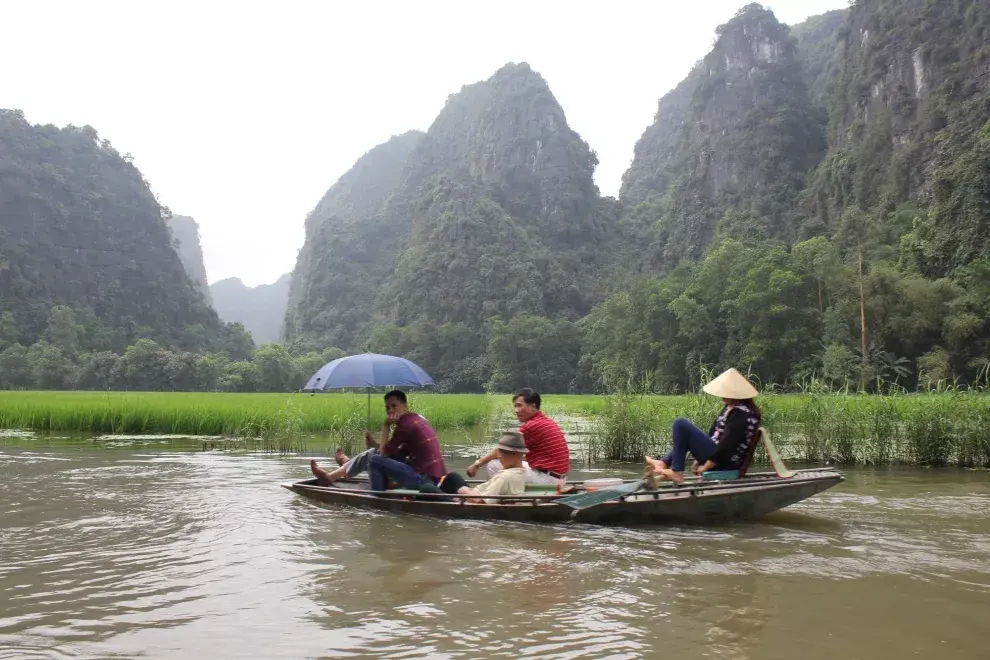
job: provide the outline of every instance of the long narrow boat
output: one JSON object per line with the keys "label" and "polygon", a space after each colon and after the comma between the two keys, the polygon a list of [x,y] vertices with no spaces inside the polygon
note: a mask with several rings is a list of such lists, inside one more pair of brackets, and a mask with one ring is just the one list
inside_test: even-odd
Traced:
{"label": "long narrow boat", "polygon": [[[792,471],[792,476],[784,478],[772,472],[750,474],[742,478],[726,481],[693,481],[681,486],[668,485],[652,490],[640,490],[615,500],[576,510],[555,501],[563,496],[554,492],[529,492],[520,496],[500,498],[499,504],[468,504],[465,496],[447,496],[424,494],[406,490],[369,491],[367,480],[343,480],[330,487],[320,486],[312,479],[281,484],[286,488],[314,501],[326,504],[340,504],[393,512],[451,518],[555,523],[571,521],[598,524],[643,524],[670,523],[703,524],[753,519],[794,504],[833,487],[844,480],[843,474],[831,468]],[[583,488],[575,482],[577,493]]]}

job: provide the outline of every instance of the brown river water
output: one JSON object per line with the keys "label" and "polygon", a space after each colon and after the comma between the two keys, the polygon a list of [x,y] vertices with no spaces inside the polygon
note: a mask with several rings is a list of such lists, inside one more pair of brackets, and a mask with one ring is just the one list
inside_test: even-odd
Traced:
{"label": "brown river water", "polygon": [[[0,444],[0,658],[667,658],[990,658],[990,472],[953,470],[848,470],[846,482],[814,498],[755,522],[716,527],[599,528],[575,523],[555,526],[440,520],[314,505],[278,485],[308,475],[306,457],[148,447],[102,448],[26,441]],[[467,459],[452,459],[448,467],[464,470]]]}

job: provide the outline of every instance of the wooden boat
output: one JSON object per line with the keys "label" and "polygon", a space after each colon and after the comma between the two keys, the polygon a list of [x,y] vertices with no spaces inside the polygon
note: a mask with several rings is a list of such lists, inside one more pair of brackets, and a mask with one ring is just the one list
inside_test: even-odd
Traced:
{"label": "wooden boat", "polygon": [[[555,492],[528,492],[520,496],[500,498],[499,504],[475,504],[466,502],[467,496],[449,496],[419,493],[407,490],[369,491],[367,479],[343,480],[330,487],[320,486],[312,479],[281,484],[286,488],[318,503],[347,505],[393,512],[450,518],[549,523],[573,521],[596,524],[645,524],[668,523],[703,524],[753,519],[802,501],[844,481],[844,474],[831,468],[788,471],[792,475],[784,479],[773,472],[748,474],[741,478],[724,481],[688,481],[682,486],[668,485],[652,490],[640,490],[615,500],[576,510],[554,501],[563,496]],[[571,494],[584,490],[578,482],[569,482],[577,487]]]}

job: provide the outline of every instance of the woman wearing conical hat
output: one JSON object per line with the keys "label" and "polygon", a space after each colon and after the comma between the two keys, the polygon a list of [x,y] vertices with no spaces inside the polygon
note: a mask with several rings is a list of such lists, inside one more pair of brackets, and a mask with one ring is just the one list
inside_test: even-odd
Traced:
{"label": "woman wearing conical hat", "polygon": [[758,395],[756,388],[734,368],[730,368],[704,386],[703,390],[709,394],[721,397],[725,404],[708,434],[686,419],[680,418],[673,423],[673,446],[670,452],[659,460],[646,456],[646,478],[658,477],[683,484],[686,455],[689,451],[698,460],[693,470],[698,475],[710,470],[743,470],[747,467],[752,448],[757,440],[761,421],[761,412],[752,399]]}

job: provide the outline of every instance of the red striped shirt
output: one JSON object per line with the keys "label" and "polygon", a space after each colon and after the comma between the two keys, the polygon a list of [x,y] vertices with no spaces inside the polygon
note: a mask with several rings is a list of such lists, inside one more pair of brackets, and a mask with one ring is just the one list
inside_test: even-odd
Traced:
{"label": "red striped shirt", "polygon": [[535,469],[549,470],[560,474],[567,474],[569,470],[569,449],[563,433],[555,421],[538,411],[534,416],[520,426],[519,430],[523,435],[527,449],[526,460],[530,468]]}

